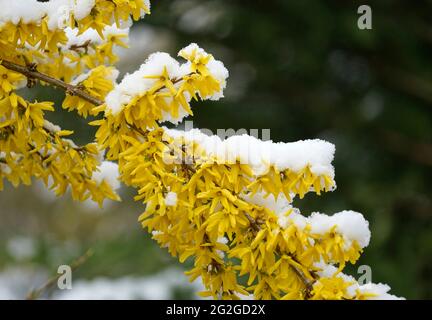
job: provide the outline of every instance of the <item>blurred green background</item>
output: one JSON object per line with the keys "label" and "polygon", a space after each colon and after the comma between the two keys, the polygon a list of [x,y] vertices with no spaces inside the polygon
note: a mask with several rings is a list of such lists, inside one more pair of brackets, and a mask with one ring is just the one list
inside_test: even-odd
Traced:
{"label": "blurred green background", "polygon": [[[315,211],[332,213],[347,209],[362,212],[369,221],[372,234],[371,243],[358,263],[370,265],[373,271],[372,281],[388,283],[392,288],[391,293],[411,299],[432,298],[432,138],[432,70],[430,60],[432,52],[432,1],[381,0],[372,3],[373,30],[359,30],[357,26],[357,8],[368,1],[303,1],[155,0],[152,4],[152,14],[132,28],[130,53],[120,52],[122,61],[119,66],[123,72],[135,70],[151,51],[166,51],[174,55],[181,48],[192,42],[196,42],[224,62],[230,72],[225,100],[194,104],[194,126],[214,130],[218,128],[270,129],[273,141],[292,141],[311,138],[321,138],[336,144],[335,167],[338,190],[318,197],[312,194],[294,203],[306,214]],[[103,211],[91,205],[74,203],[68,198],[55,199],[37,184],[31,187],[7,188],[0,195],[0,294],[23,298],[28,290],[56,272],[58,264],[68,263],[92,247],[94,255],[74,273],[74,280],[115,291],[115,282],[126,277],[138,283],[138,279],[167,279],[166,271],[174,278],[181,277],[182,266],[154,243],[136,221],[144,206],[132,202],[133,190],[125,189],[121,191],[123,203],[109,203]],[[184,282],[159,284],[156,280],[145,283],[148,288],[167,287],[166,292],[132,293],[126,289],[123,297],[166,298],[191,298],[198,285],[190,286]],[[93,131],[75,114],[60,112],[50,118],[66,128],[75,129],[77,141],[90,141]],[[26,94],[31,97],[62,99],[62,93],[45,87]],[[348,270],[356,276],[356,266]]]}

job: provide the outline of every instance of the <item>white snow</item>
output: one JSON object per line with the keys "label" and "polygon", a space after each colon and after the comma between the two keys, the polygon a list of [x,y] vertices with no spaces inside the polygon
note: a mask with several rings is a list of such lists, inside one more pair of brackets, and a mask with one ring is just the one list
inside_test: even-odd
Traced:
{"label": "white snow", "polygon": [[173,192],[169,191],[171,192],[168,192],[165,198],[165,205],[168,206],[175,206],[177,203],[177,193]]}
{"label": "white snow", "polygon": [[46,280],[49,275],[47,272],[34,265],[30,267],[26,267],[15,265],[9,265],[4,269],[0,270],[0,300],[24,299],[28,293],[29,289],[33,288],[37,288],[41,286]]}
{"label": "white snow", "polygon": [[94,172],[92,178],[97,182],[95,183],[100,184],[104,181],[108,183],[112,188],[114,190],[116,190],[120,188],[120,181],[118,180],[119,174],[118,170],[118,166],[116,163],[109,161],[103,161],[96,171]]}
{"label": "white snow", "polygon": [[48,28],[52,30],[66,27],[66,23],[69,18],[70,14],[73,14],[77,20],[81,20],[88,15],[95,4],[95,0],[51,0],[48,2],[40,2],[36,0],[22,0],[16,1],[0,0],[0,7],[2,8],[0,14],[0,26],[8,22],[15,24],[17,24],[21,21],[25,23],[39,23],[46,15],[48,18]]}
{"label": "white snow", "polygon": [[335,150],[335,146],[328,142],[319,139],[311,140],[306,140],[288,143],[268,141],[263,141],[248,135],[236,135],[223,140],[215,135],[209,136],[203,133],[198,129],[193,129],[185,132],[180,130],[164,128],[167,135],[173,138],[184,142],[190,141],[197,142],[205,151],[209,157],[216,157],[217,161],[223,163],[235,163],[237,159],[241,164],[248,164],[251,168],[254,174],[258,176],[266,173],[272,164],[277,170],[282,171],[288,169],[298,172],[305,167],[309,165],[312,172],[317,175],[322,175],[326,174],[332,178],[334,177],[334,169],[331,163],[333,159]]}
{"label": "white snow", "polygon": [[[20,0],[16,1],[4,0],[0,0],[0,27],[7,22],[17,24],[21,21],[25,23],[39,23],[43,18],[48,17],[48,27],[50,30],[63,29],[67,26],[67,23],[71,14],[79,21],[88,16],[95,5],[95,0],[51,0],[47,2],[42,2],[35,0]],[[150,9],[150,4],[149,0],[144,0],[144,4]],[[140,18],[145,16],[144,10],[141,10]]]}
{"label": "white snow", "polygon": [[44,120],[43,127],[47,130],[51,132],[56,133],[60,131],[61,131],[61,127],[52,123],[49,121],[45,119]]}
{"label": "white snow", "polygon": [[[284,224],[285,225],[281,226],[287,228],[290,224],[294,224],[295,226],[301,230],[302,230],[307,226],[308,222],[308,218],[302,215],[298,209],[290,213],[287,219],[284,219]],[[289,221],[287,222],[286,220],[287,220]]]}
{"label": "white snow", "polygon": [[[127,276],[116,278],[99,277],[91,280],[73,279],[72,289],[68,290],[58,290],[53,292],[52,299],[82,300],[103,299],[120,299],[124,300],[133,299],[171,299],[175,298],[175,288],[189,288],[193,292],[205,290],[199,278],[191,284],[182,270],[175,268],[168,268],[158,273],[145,276]],[[0,299],[24,299],[30,288],[37,288],[44,284],[49,276],[49,273],[34,266],[25,268],[12,265],[8,268],[0,271]],[[200,299],[199,295],[194,297]]]}
{"label": "white snow", "polygon": [[6,244],[6,249],[10,256],[12,256],[15,260],[19,261],[29,259],[35,255],[36,251],[36,243],[32,238],[24,236],[17,236],[8,240]]}
{"label": "white snow", "polygon": [[348,242],[349,246],[351,241],[357,241],[362,248],[368,246],[371,235],[368,222],[361,213],[350,211],[343,211],[330,216],[319,213],[313,213],[308,219],[308,221],[311,226],[311,233],[318,234],[325,234],[336,225],[335,231],[343,235]]}
{"label": "white snow", "polygon": [[297,213],[291,213],[287,218],[300,229],[304,229],[308,225],[310,225],[312,234],[323,235],[330,231],[334,226],[336,232],[343,235],[345,243],[347,247],[351,246],[352,241],[357,241],[361,248],[367,247],[369,243],[371,235],[368,222],[361,213],[345,210],[330,216],[325,214],[315,212],[309,217],[305,217]]}
{"label": "white snow", "polygon": [[228,244],[229,241],[227,237],[223,236],[220,236],[217,240],[217,242],[224,244]]}
{"label": "white snow", "polygon": [[260,206],[265,207],[273,211],[277,214],[284,213],[288,211],[293,208],[288,201],[283,193],[280,193],[276,199],[271,194],[267,196],[263,191],[253,194],[255,195],[250,194],[243,196],[243,199],[253,204]]}
{"label": "white snow", "polygon": [[191,284],[181,270],[175,269],[167,269],[158,274],[146,277],[137,277],[127,276],[115,279],[103,278],[97,278],[88,281],[84,280],[79,280],[73,283],[73,290],[67,290],[59,291],[55,298],[60,299],[75,300],[110,299],[174,299],[173,292],[176,287],[187,287],[194,291],[198,291],[204,289],[200,281],[195,281]]}
{"label": "white snow", "polygon": [[377,284],[373,283],[368,283],[358,287],[358,290],[363,293],[372,293],[377,295],[373,297],[368,298],[371,300],[406,300],[402,297],[398,297],[387,292],[391,289],[389,285],[380,283]]}

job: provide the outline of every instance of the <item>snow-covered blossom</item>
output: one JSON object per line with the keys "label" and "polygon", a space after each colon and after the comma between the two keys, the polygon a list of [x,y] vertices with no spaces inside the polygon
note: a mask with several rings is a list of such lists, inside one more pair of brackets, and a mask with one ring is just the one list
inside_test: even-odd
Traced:
{"label": "snow-covered blossom", "polygon": [[[147,94],[152,94],[157,91],[166,92],[167,94],[165,103],[170,104],[174,103],[181,95],[184,102],[179,99],[180,109],[175,113],[164,111],[158,121],[169,121],[173,123],[179,123],[189,112],[189,107],[184,104],[188,104],[193,96],[197,93],[204,99],[211,99],[216,100],[222,97],[228,76],[228,72],[223,63],[215,59],[194,43],[179,51],[179,55],[188,61],[181,64],[167,53],[159,52],[152,54],[138,70],[131,74],[127,74],[117,86],[106,97],[107,112],[115,116],[137,96],[143,96]],[[209,94],[203,90],[197,91],[185,86],[189,82],[179,81],[186,78],[195,72],[199,72],[204,77],[210,76],[218,82],[219,86],[218,90]],[[168,88],[159,88],[158,83],[168,83]],[[168,94],[176,92],[175,96]]]}
{"label": "snow-covered blossom", "polygon": [[120,188],[121,184],[119,180],[118,164],[115,163],[110,161],[103,161],[101,164],[93,174],[93,178],[99,185],[104,182],[111,186],[113,190],[116,190]]}
{"label": "snow-covered blossom", "polygon": [[389,292],[391,288],[386,284],[379,283],[377,284],[372,283],[368,283],[358,287],[358,292],[363,295],[367,295],[370,300],[404,300],[404,298],[393,295],[388,293]]}
{"label": "snow-covered blossom", "polygon": [[308,165],[312,173],[319,175],[327,175],[334,178],[334,169],[332,165],[335,150],[335,146],[328,142],[319,139],[299,141],[288,143],[268,141],[263,141],[251,136],[245,134],[241,135],[235,135],[223,140],[216,135],[207,135],[203,133],[198,129],[194,129],[186,131],[164,128],[166,135],[182,142],[195,142],[205,151],[209,158],[213,158],[217,162],[230,164],[238,162],[249,165],[256,176],[261,175],[266,173],[272,165],[278,170],[283,171],[289,169],[297,172]]}
{"label": "snow-covered blossom", "polygon": [[177,194],[174,192],[168,192],[165,198],[165,204],[168,206],[175,206],[177,203]]}
{"label": "snow-covered blossom", "polygon": [[357,282],[355,278],[342,272],[332,265],[327,264],[321,261],[315,264],[318,269],[317,273],[320,277],[320,280],[313,285],[317,289],[322,290],[332,282],[337,282],[345,284],[342,294],[351,299],[353,298],[362,300],[366,299],[371,300],[403,300],[404,298],[399,297],[389,294],[390,286],[380,283],[376,284],[371,282],[361,285]]}
{"label": "snow-covered blossom", "polygon": [[24,23],[35,23],[40,22],[43,18],[48,17],[48,26],[50,30],[64,27],[67,20],[73,14],[78,21],[88,16],[95,3],[95,0],[51,0],[47,2],[43,2],[35,0],[24,0],[16,1],[0,0],[0,7],[2,8],[0,16],[0,25],[10,22],[17,24],[21,21]]}

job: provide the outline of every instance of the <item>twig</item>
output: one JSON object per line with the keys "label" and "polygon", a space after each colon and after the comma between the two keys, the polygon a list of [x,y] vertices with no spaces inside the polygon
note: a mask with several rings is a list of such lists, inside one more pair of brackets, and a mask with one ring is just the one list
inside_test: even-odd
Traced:
{"label": "twig", "polygon": [[141,135],[145,137],[147,135],[146,132],[145,132],[139,128],[134,124],[127,123],[127,126],[132,129],[136,131],[141,134]]}
{"label": "twig", "polygon": [[256,232],[260,231],[260,227],[257,221],[253,218],[247,213],[246,212],[244,213],[250,224],[251,228],[253,228]]}
{"label": "twig", "polygon": [[298,270],[295,266],[291,265],[290,266],[292,269],[296,274],[300,280],[301,280],[305,287],[305,297],[308,298],[309,298],[313,289],[313,283],[307,279],[306,278],[303,273],[302,271]]}
{"label": "twig", "polygon": [[91,40],[87,40],[83,44],[77,45],[79,44],[74,44],[69,47],[69,49],[75,51],[75,52],[79,52],[79,49],[84,49],[85,53],[89,52],[88,51],[88,47],[91,43]]}
{"label": "twig", "polygon": [[52,77],[48,75],[37,71],[35,66],[25,66],[6,60],[0,60],[0,65],[1,65],[8,69],[22,74],[26,76],[29,80],[36,79],[48,83],[56,87],[58,87],[66,91],[67,94],[71,95],[75,95],[97,106],[103,104],[103,101],[98,99],[84,91],[80,87],[69,84],[61,80]]}
{"label": "twig", "polygon": [[[58,87],[66,91],[67,94],[71,95],[75,95],[97,106],[101,105],[105,102],[89,94],[82,89],[82,87],[69,84],[61,80],[40,72],[36,70],[36,64],[31,64],[24,66],[4,59],[0,61],[0,65],[1,65],[8,69],[22,74],[26,76],[30,82],[36,79],[50,84],[56,87]],[[183,78],[175,78],[171,80],[172,84],[175,84],[183,80]],[[167,88],[164,86],[155,91],[159,91],[163,88]],[[191,75],[192,73],[188,74]]]}
{"label": "twig", "polygon": [[[317,274],[313,271],[309,272],[314,279],[315,280],[310,280],[305,276],[304,272],[292,264],[289,264],[289,266],[294,272],[303,284],[305,288],[304,289],[304,294],[306,299],[310,298],[313,287],[314,284],[317,279]],[[293,254],[288,254],[291,260],[300,265],[302,264],[296,259],[296,258]],[[282,255],[280,251],[278,250],[277,249],[277,254]]]}
{"label": "twig", "polygon": [[[62,274],[58,274],[52,277],[40,287],[36,289],[31,290],[27,295],[26,298],[28,300],[33,300],[37,299],[47,290],[53,287],[57,282],[61,275]],[[89,250],[70,264],[71,270],[72,271],[74,271],[84,264],[90,257],[94,254],[92,249],[89,249]]]}

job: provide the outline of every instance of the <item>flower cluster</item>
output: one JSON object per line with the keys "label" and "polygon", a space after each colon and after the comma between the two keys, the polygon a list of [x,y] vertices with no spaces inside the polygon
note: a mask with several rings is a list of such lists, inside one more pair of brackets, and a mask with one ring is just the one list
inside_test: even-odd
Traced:
{"label": "flower cluster", "polygon": [[[332,216],[316,213],[307,218],[291,205],[295,197],[302,198],[308,192],[319,193],[335,189],[334,172],[332,165],[334,146],[328,142],[317,140],[283,143],[264,142],[249,136],[235,136],[223,141],[214,136],[208,136],[196,130],[186,132],[159,126],[165,121],[176,123],[191,111],[189,103],[192,99],[217,99],[222,97],[228,73],[221,63],[193,44],[179,51],[180,56],[186,59],[186,63],[180,64],[165,53],[152,54],[136,73],[127,75],[105,98],[105,118],[92,123],[100,127],[96,135],[100,145],[108,149],[107,157],[118,161],[122,182],[139,190],[135,200],[144,202],[147,208],[139,218],[158,243],[182,262],[191,257],[194,262],[194,268],[187,272],[192,280],[200,278],[207,289],[202,295],[217,298],[235,298],[250,295],[257,299],[320,299],[377,297],[373,285],[368,289],[357,285],[356,291],[350,288],[357,282],[345,281],[341,271],[347,262],[355,263],[369,242],[370,234],[367,222],[360,213],[344,211]],[[321,263],[327,268],[337,264],[334,274],[322,276]],[[238,281],[243,274],[248,276],[245,282]]]}
{"label": "flower cluster", "polygon": [[118,85],[106,96],[105,103],[97,110],[104,110],[104,119],[93,121],[92,125],[99,126],[96,136],[103,148],[108,148],[107,157],[112,160],[119,160],[119,154],[127,149],[130,143],[128,139],[147,135],[147,131],[159,127],[159,123],[167,121],[178,124],[186,115],[192,115],[190,104],[191,99],[216,99],[221,98],[228,72],[221,62],[216,60],[195,44],[191,44],[179,52],[179,56],[183,57],[187,62],[181,64],[166,53],[153,53],[147,60],[136,72],[126,75]]}
{"label": "flower cluster", "polygon": [[[9,4],[0,15],[0,189],[5,178],[15,185],[31,183],[31,177],[40,178],[58,194],[64,194],[69,187],[74,198],[80,200],[91,198],[101,204],[105,198],[119,199],[114,191],[121,182],[138,190],[135,200],[145,203],[145,210],[138,219],[159,244],[183,262],[190,258],[194,266],[187,272],[191,280],[200,278],[206,289],[201,295],[216,298],[235,299],[247,296],[259,299],[391,299],[388,286],[372,284],[361,285],[353,278],[342,273],[346,263],[355,263],[370,240],[369,224],[360,213],[346,210],[330,216],[318,212],[305,217],[293,205],[294,200],[310,192],[318,194],[335,189],[333,158],[335,149],[332,144],[321,140],[310,140],[287,143],[263,141],[244,135],[222,140],[215,136],[207,136],[198,130],[182,131],[163,127],[166,122],[177,124],[192,113],[191,101],[223,98],[228,72],[222,63],[194,43],[179,51],[180,62],[165,53],[153,53],[139,69],[116,82],[118,71],[111,66],[117,58],[113,52],[114,46],[125,46],[131,19],[137,20],[149,11],[149,2],[142,0],[52,0],[46,3],[29,0]],[[67,91],[61,107],[85,117],[89,115],[99,117],[89,124],[97,127],[96,142],[81,146],[66,138],[72,131],[62,130],[45,119],[45,112],[55,110],[52,102],[29,102],[16,93],[26,79],[30,88],[37,80],[63,88]]]}
{"label": "flower cluster", "polygon": [[[97,99],[104,99],[107,94],[114,88],[115,81],[118,75],[118,71],[114,68],[101,65],[84,74],[77,77],[71,82],[71,84],[83,89]],[[76,110],[79,115],[86,117],[89,115],[97,115],[98,111],[92,103],[77,96],[72,93],[67,93],[62,105],[63,108],[69,111]]]}
{"label": "flower cluster", "polygon": [[42,178],[46,185],[53,189],[57,195],[64,194],[70,186],[73,198],[82,201],[90,197],[101,205],[105,197],[118,201],[118,197],[106,180],[96,181],[92,177],[100,162],[99,151],[96,144],[92,143],[82,146],[78,146],[71,140],[65,138],[74,132],[63,130],[44,119],[44,112],[54,110],[51,102],[30,103],[13,93],[0,100],[0,152],[0,190],[3,186],[3,178],[7,179],[15,186],[21,183],[31,184],[31,177]]}
{"label": "flower cluster", "polygon": [[[126,46],[130,16],[136,20],[149,12],[149,2],[144,0],[79,0],[75,1],[63,0],[54,0],[47,2],[32,0],[10,2],[1,0],[0,31],[0,190],[5,178],[15,186],[21,183],[30,184],[32,177],[43,179],[46,185],[55,190],[56,194],[64,194],[69,187],[74,199],[83,200],[90,198],[102,205],[103,199],[120,200],[115,191],[118,183],[112,183],[111,178],[103,179],[103,153],[94,142],[80,147],[66,137],[74,132],[63,130],[45,120],[44,112],[55,110],[52,102],[30,102],[21,97],[17,91],[24,85],[32,87],[37,80],[30,73],[41,73],[47,78],[59,79],[65,83],[66,94],[62,107],[70,111],[75,109],[80,116],[96,115],[94,101],[103,101],[105,97],[113,88],[118,71],[112,67],[104,65],[114,63],[117,59],[112,50],[117,46]],[[95,98],[91,102],[77,95],[75,89]],[[10,69],[11,64],[28,71],[25,77],[14,68]],[[44,86],[49,83],[39,79]]]}

